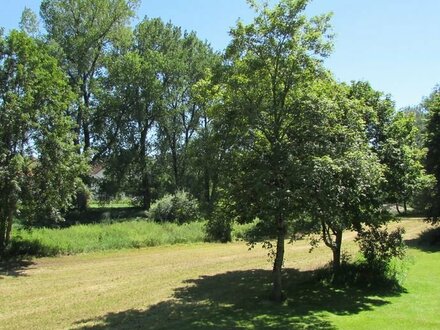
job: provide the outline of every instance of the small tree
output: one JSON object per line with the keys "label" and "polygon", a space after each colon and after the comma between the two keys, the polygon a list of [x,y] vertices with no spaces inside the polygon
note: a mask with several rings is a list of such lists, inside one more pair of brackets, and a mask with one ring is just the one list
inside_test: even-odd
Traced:
{"label": "small tree", "polygon": [[71,93],[66,80],[55,59],[48,54],[44,46],[32,39],[22,32],[12,31],[8,37],[0,37],[0,241],[0,250],[5,248],[10,239],[13,218],[19,210],[23,218],[30,224],[42,223],[46,220],[60,220],[62,211],[68,209],[76,188],[82,183],[77,177],[87,169],[82,158],[73,144],[73,123],[66,114],[71,98]]}
{"label": "small tree", "polygon": [[311,122],[302,121],[309,128],[310,142],[306,142],[307,154],[305,161],[310,171],[305,183],[305,188],[308,192],[305,202],[307,213],[311,216],[312,228],[319,233],[324,243],[333,251],[333,264],[334,274],[338,273],[341,262],[341,251],[343,232],[347,230],[359,230],[362,224],[368,224],[377,223],[384,220],[382,216],[382,196],[381,187],[383,180],[383,167],[375,153],[371,151],[371,145],[368,140],[364,113],[370,109],[362,102],[350,98],[347,86],[338,84],[329,79],[314,83],[315,87],[307,94],[308,104],[313,104],[315,116],[308,118]]}
{"label": "small tree", "polygon": [[383,222],[385,213],[382,209],[380,185],[383,178],[383,170],[374,154],[364,148],[360,150],[348,150],[337,157],[325,156],[313,159],[314,169],[312,177],[313,194],[310,198],[311,213],[320,228],[322,240],[333,252],[333,271],[337,275],[341,264],[341,251],[343,232],[347,230],[360,230],[362,224],[374,224]]}

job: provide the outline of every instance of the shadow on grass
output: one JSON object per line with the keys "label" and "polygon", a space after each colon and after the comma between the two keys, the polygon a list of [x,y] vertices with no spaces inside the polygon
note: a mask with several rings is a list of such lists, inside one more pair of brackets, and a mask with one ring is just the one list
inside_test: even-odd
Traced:
{"label": "shadow on grass", "polygon": [[17,260],[21,259],[24,260],[32,256],[35,257],[43,257],[56,256],[58,253],[57,249],[43,244],[37,239],[29,239],[23,238],[19,235],[12,238],[10,245],[6,249],[4,257],[5,261],[12,260]]}
{"label": "shadow on grass", "polygon": [[4,259],[4,258],[0,260],[0,279],[4,277],[14,277],[27,276],[24,271],[35,263],[29,258],[14,257],[16,258],[10,258]]}
{"label": "shadow on grass", "polygon": [[326,312],[342,315],[354,314],[390,303],[384,298],[400,294],[395,292],[367,292],[354,288],[333,288],[315,280],[313,272],[301,272],[291,269],[285,271],[285,283],[289,299],[281,305],[275,304],[266,299],[270,286],[269,282],[271,275],[271,271],[261,270],[237,271],[210,276],[203,276],[199,278],[186,281],[186,286],[175,290],[172,299],[154,305],[145,310],[128,310],[116,313],[110,313],[100,318],[78,321],[73,327],[84,329],[240,329],[244,328],[263,329],[336,329],[325,317]]}
{"label": "shadow on grass", "polygon": [[407,240],[405,243],[410,247],[418,249],[427,252],[436,252],[440,251],[440,227],[433,227],[422,232],[419,237],[411,240]]}

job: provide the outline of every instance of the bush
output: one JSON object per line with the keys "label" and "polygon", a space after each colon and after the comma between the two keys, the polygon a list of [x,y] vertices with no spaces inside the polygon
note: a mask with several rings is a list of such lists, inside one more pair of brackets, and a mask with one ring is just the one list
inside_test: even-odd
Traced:
{"label": "bush", "polygon": [[386,263],[389,263],[393,257],[401,259],[405,256],[406,247],[403,240],[403,235],[406,231],[402,228],[398,228],[394,231],[390,233],[385,229],[381,229],[374,227],[368,230],[359,232],[356,240],[359,244],[360,250],[369,265],[373,265]]}
{"label": "bush", "polygon": [[148,212],[148,217],[155,221],[162,222],[166,221],[171,222],[183,223],[199,219],[200,217],[198,201],[188,193],[184,191],[179,191],[174,195],[167,194],[163,197],[152,204]]}
{"label": "bush", "polygon": [[398,228],[390,233],[385,229],[384,229],[374,227],[367,230],[359,232],[356,240],[358,243],[362,254],[365,259],[365,262],[360,264],[361,268],[364,268],[364,274],[370,274],[369,276],[377,281],[382,282],[398,283],[402,272],[402,269],[397,261],[398,259],[403,260],[406,254],[406,246],[403,240],[403,235],[406,231],[402,228]]}
{"label": "bush", "polygon": [[207,223],[205,228],[206,234],[206,240],[210,242],[219,242],[226,243],[232,241],[232,221],[227,217],[221,215],[217,213],[214,213],[210,220]]}

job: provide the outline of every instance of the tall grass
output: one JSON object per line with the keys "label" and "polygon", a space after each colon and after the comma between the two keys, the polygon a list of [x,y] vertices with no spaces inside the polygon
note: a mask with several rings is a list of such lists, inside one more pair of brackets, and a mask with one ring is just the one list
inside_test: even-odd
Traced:
{"label": "tall grass", "polygon": [[204,229],[204,222],[196,222],[180,225],[169,223],[165,223],[161,224],[149,221],[141,220],[134,220],[117,223],[105,224],[99,224],[77,225],[62,229],[51,229],[45,228],[28,230],[20,229],[14,230],[12,243],[8,253],[11,255],[22,255],[51,256],[61,254],[73,254],[97,251],[147,247],[183,243],[192,243],[204,241],[205,236]]}
{"label": "tall grass", "polygon": [[[180,225],[173,223],[159,223],[151,221],[135,219],[112,223],[86,224],[80,224],[61,229],[35,228],[30,230],[22,229],[18,226],[13,229],[12,242],[6,252],[6,256],[13,257],[22,255],[37,256],[49,256],[84,253],[98,251],[125,249],[177,244],[182,243],[195,243],[205,241],[206,237],[205,228],[206,222],[193,222]],[[245,238],[245,233],[256,224],[252,223],[243,225],[234,224],[232,234],[233,240],[241,240]]]}

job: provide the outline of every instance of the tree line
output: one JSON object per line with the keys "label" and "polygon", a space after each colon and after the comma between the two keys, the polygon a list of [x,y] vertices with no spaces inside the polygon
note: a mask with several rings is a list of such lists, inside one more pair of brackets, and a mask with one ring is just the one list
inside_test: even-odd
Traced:
{"label": "tree line", "polygon": [[249,25],[239,21],[230,31],[231,41],[224,52],[217,52],[194,34],[157,18],[145,18],[134,26],[130,25],[139,5],[139,0],[42,0],[39,15],[45,30],[39,30],[39,17],[27,8],[23,13],[19,29],[0,36],[0,250],[9,243],[13,219],[19,216],[29,226],[49,226],[61,221],[68,210],[86,207],[91,184],[90,167],[101,163],[105,168],[105,178],[100,184],[100,198],[112,198],[121,193],[131,196],[136,204],[148,210],[153,202],[166,195],[185,191],[196,198],[205,217],[209,219],[208,230],[212,238],[227,241],[231,222],[257,221],[257,230],[249,242],[264,241],[274,252],[274,300],[282,300],[281,274],[285,239],[300,232],[316,232],[333,252],[334,272],[340,267],[343,231],[352,229],[366,236],[366,228],[377,228],[391,219],[385,204],[401,205],[405,213],[409,205],[425,212],[434,223],[438,220],[440,191],[439,149],[440,123],[440,93],[437,88],[418,106],[397,111],[391,97],[373,89],[368,82],[339,83],[323,63],[333,49],[330,13],[309,18],[304,12],[309,0],[282,0],[275,6],[248,0],[256,15]]}

